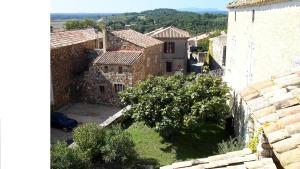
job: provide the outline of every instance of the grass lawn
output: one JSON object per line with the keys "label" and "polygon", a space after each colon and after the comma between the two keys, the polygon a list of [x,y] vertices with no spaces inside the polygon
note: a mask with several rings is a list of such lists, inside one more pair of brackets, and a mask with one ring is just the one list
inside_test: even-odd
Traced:
{"label": "grass lawn", "polygon": [[211,123],[202,124],[201,129],[196,131],[197,132],[183,133],[179,136],[175,136],[171,141],[164,141],[162,137],[152,129],[146,126],[141,123],[133,123],[127,130],[131,134],[136,147],[136,150],[144,163],[151,163],[158,165],[166,165],[176,161],[180,161],[204,157],[211,155],[217,150],[216,144],[226,139],[226,134],[223,127],[219,125]]}

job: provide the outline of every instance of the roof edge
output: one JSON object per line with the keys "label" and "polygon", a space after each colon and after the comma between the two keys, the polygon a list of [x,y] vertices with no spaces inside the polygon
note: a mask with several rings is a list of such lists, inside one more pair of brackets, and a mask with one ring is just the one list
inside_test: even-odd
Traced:
{"label": "roof edge", "polygon": [[244,8],[256,6],[260,6],[272,4],[283,2],[287,2],[292,0],[250,0],[244,1],[236,0],[238,1],[231,2],[227,4],[227,8],[229,9]]}

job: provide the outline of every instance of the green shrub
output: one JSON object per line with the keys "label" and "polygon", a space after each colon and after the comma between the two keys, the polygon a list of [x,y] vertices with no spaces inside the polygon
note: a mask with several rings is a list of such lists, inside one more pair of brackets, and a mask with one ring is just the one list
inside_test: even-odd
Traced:
{"label": "green shrub", "polygon": [[75,129],[74,132],[73,137],[74,135],[74,140],[78,146],[78,147],[81,151],[86,152],[93,161],[95,160],[99,160],[100,159],[102,155],[101,153],[101,149],[105,144],[105,129],[102,128],[95,124],[91,123],[87,124],[86,124]]}
{"label": "green shrub", "polygon": [[103,159],[105,163],[111,166],[113,166],[113,168],[129,168],[133,166],[137,158],[137,154],[134,148],[134,144],[130,137],[129,133],[122,131],[121,127],[118,125],[119,126],[114,126],[111,128],[107,129],[107,134],[105,139],[106,143],[102,148]]}
{"label": "green shrub", "polygon": [[78,29],[82,29],[90,27],[97,28],[97,22],[95,20],[89,19],[85,19],[81,20],[70,20],[65,23],[64,26],[66,30]]}
{"label": "green shrub", "polygon": [[226,141],[222,141],[222,142],[217,144],[217,152],[214,153],[217,154],[224,154],[228,152],[236,151],[241,150],[245,147],[245,145],[241,139],[237,138],[231,138],[231,137]]}
{"label": "green shrub", "polygon": [[228,106],[226,103],[229,90],[227,86],[222,80],[221,78],[208,76],[185,75],[179,73],[168,77],[151,77],[146,80],[139,83],[133,88],[130,88],[120,93],[119,94],[123,103],[126,105],[130,105],[133,107],[126,114],[134,119],[134,120],[143,122],[148,126],[153,128],[166,138],[179,132],[183,129],[197,129],[203,120],[210,120],[218,122],[222,122],[225,118],[226,114],[229,110]]}
{"label": "green shrub", "polygon": [[252,152],[256,152],[257,150],[257,146],[259,142],[259,137],[261,134],[263,130],[262,126],[261,128],[260,128],[256,131],[254,135],[249,142],[247,146],[250,150],[251,149]]}
{"label": "green shrub", "polygon": [[205,39],[201,39],[197,41],[197,50],[200,52],[204,52],[208,51],[209,45],[209,38],[203,38]]}
{"label": "green shrub", "polygon": [[136,153],[134,148],[134,144],[129,135],[126,131],[125,133],[120,126],[114,126],[110,128],[102,128],[95,124],[90,123],[79,127],[74,130],[74,140],[77,145],[77,149],[85,153],[94,164],[95,165],[107,165],[113,168],[123,168],[130,167],[134,164],[137,157],[137,153]]}
{"label": "green shrub", "polygon": [[90,163],[89,159],[86,155],[86,154],[78,150],[69,148],[65,142],[58,142],[57,144],[53,145],[53,147],[51,149],[51,169],[89,169],[90,167]]}

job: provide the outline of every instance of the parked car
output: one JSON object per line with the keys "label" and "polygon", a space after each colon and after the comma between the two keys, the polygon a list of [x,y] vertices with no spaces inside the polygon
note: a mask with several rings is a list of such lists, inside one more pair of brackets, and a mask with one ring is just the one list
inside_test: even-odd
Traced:
{"label": "parked car", "polygon": [[78,125],[78,122],[75,120],[68,117],[62,113],[58,112],[52,112],[51,115],[51,127],[65,130],[66,131],[72,130],[74,128]]}

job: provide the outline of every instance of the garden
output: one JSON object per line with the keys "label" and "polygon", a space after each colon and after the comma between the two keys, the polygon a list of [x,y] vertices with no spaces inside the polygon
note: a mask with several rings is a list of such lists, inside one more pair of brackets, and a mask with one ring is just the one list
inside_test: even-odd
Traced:
{"label": "garden", "polygon": [[229,113],[229,108],[226,103],[228,99],[229,89],[221,78],[204,75],[184,75],[181,73],[176,73],[175,75],[167,77],[152,77],[140,82],[133,88],[128,88],[119,94],[122,104],[127,105],[131,105],[131,109],[125,113],[125,120],[120,124],[112,126],[108,128],[102,128],[95,124],[87,124],[75,129],[74,136],[75,148],[68,148],[65,143],[58,143],[51,148],[51,168],[55,169],[72,168],[104,168],[108,169],[113,168],[144,168],[141,166],[151,165],[155,168],[175,162],[204,157],[211,155],[242,149],[243,145],[236,139],[231,139],[225,127],[225,120]]}

